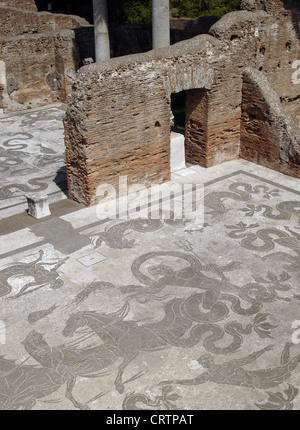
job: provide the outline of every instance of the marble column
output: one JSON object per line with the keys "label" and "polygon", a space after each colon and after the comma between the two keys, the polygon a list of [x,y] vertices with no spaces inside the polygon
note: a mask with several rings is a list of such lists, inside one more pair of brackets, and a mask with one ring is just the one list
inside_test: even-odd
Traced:
{"label": "marble column", "polygon": [[152,25],[153,45],[153,49],[155,49],[170,46],[170,19],[169,0],[152,0]]}
{"label": "marble column", "polygon": [[108,25],[108,15],[107,0],[93,0],[94,22],[95,44],[95,61],[101,61],[106,60],[110,58],[110,47]]}

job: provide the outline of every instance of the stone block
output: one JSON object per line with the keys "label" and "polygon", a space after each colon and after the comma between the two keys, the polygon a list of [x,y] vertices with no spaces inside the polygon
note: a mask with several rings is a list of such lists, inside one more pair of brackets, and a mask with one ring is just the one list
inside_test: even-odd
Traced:
{"label": "stone block", "polygon": [[27,214],[37,219],[45,218],[46,217],[51,215],[48,202],[48,195],[43,194],[34,194],[30,195],[26,195],[28,205],[28,209]]}

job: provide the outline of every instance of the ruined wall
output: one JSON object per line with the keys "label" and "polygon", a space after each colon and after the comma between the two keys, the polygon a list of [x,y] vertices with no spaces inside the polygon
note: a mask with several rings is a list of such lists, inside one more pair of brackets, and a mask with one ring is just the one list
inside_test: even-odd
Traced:
{"label": "ruined wall", "polygon": [[26,34],[41,33],[52,31],[57,31],[67,29],[74,29],[89,24],[82,18],[70,15],[56,14],[52,14],[48,12],[35,12],[23,10],[15,8],[10,8],[0,5],[0,38]]}
{"label": "ruined wall", "polygon": [[[187,161],[207,167],[242,156],[299,178],[299,136],[296,131],[296,122],[299,112],[299,88],[293,88],[292,79],[293,70],[292,63],[299,55],[299,41],[294,24],[294,9],[284,9],[283,2],[268,2],[256,9],[230,13],[211,27],[209,35],[198,36],[170,47],[142,54],[118,58],[84,67],[79,71],[70,100],[65,121],[67,167],[70,197],[87,204],[97,203],[96,189],[98,185],[108,182],[117,185],[118,175],[127,174],[130,182],[162,182],[170,177],[169,157],[170,139],[170,94],[187,90],[186,121],[186,145]],[[246,80],[245,70],[249,67],[263,74],[272,90],[278,93],[277,98],[282,114],[278,114],[273,99],[263,99],[261,89]],[[253,115],[252,110],[257,110],[258,118]],[[261,135],[263,146],[258,144]],[[268,115],[262,115],[265,108]]]}
{"label": "ruined wall", "polygon": [[195,89],[187,92],[186,107],[186,122],[185,145],[186,162],[193,164],[198,164],[204,167],[208,166],[209,161],[207,158],[208,124],[208,91],[204,89]]}
{"label": "ruined wall", "polygon": [[[117,184],[118,175],[129,175],[132,182],[138,182],[143,179],[151,181],[151,177],[156,177],[163,181],[169,178],[169,148],[167,144],[169,138],[167,129],[165,125],[169,123],[169,113],[162,79],[154,73],[152,78],[145,83],[145,94],[136,93],[136,85],[143,84],[136,79],[128,79],[124,93],[120,92],[120,87],[115,86],[113,80],[102,78],[106,81],[105,92],[100,97],[103,108],[101,110],[94,104],[93,113],[87,122],[88,130],[76,125],[76,130],[69,130],[68,137],[70,145],[66,155],[68,168],[73,172],[70,178],[70,186],[76,199],[89,203],[96,192],[94,185],[98,183],[100,177],[106,178],[108,182]],[[111,108],[118,117],[118,128],[111,128]],[[107,137],[99,141],[98,127],[99,121],[103,122],[103,131]],[[83,99],[78,101],[80,105],[92,102],[83,95]],[[156,105],[156,112],[148,108],[153,98]],[[71,149],[73,139],[80,141],[80,145]],[[143,139],[135,139],[136,134],[143,135]],[[154,85],[157,90],[154,94],[152,92]],[[128,151],[128,142],[130,142],[130,151]],[[82,196],[82,188],[84,188],[84,196]],[[93,90],[98,92],[94,86]]]}
{"label": "ruined wall", "polygon": [[[152,25],[142,24],[128,24],[124,25],[110,25],[111,56],[116,57],[130,54],[146,52],[152,49]],[[201,34],[207,34],[210,28],[217,20],[216,18],[203,16],[196,19],[186,18],[170,18],[170,41],[171,45],[191,38]]]}
{"label": "ruined wall", "polygon": [[15,8],[10,8],[0,5],[0,20],[1,24],[0,29],[0,37],[14,36],[27,33],[38,33],[38,13],[30,11],[27,11]]}
{"label": "ruined wall", "polygon": [[73,32],[66,30],[59,33],[49,33],[35,34],[24,36],[17,36],[13,38],[4,38],[2,41],[2,58],[5,58],[6,68],[6,73],[7,91],[9,98],[8,106],[14,105],[33,105],[42,102],[61,101],[65,101],[67,93],[69,93],[75,73],[75,69],[79,61],[77,54]]}
{"label": "ruined wall", "polygon": [[[257,61],[257,68],[265,73],[272,88],[276,91],[280,98],[286,113],[290,114],[299,125],[300,123],[300,111],[299,106],[300,90],[300,86],[293,85],[290,78],[293,71],[291,67],[294,61],[300,58],[300,47],[299,40],[293,26],[291,12],[289,12],[289,20],[286,19],[287,17],[281,14],[277,16],[271,29],[272,33],[266,33],[262,34],[256,49]],[[280,51],[280,57],[273,54]]]}
{"label": "ruined wall", "polygon": [[[27,108],[59,100],[65,103],[66,95],[70,92],[71,83],[77,69],[84,64],[83,60],[94,56],[94,28],[82,18],[76,16],[37,11],[34,0],[7,0],[0,2],[0,61],[5,61],[7,73],[7,83],[1,91],[2,95],[1,102],[6,111]],[[111,57],[150,50],[152,45],[152,26],[125,25],[110,27],[111,47]],[[173,19],[171,25],[171,39],[172,43],[191,37],[195,34],[207,31],[214,19],[207,17],[203,17],[196,20],[184,19]],[[70,30],[74,33],[66,36],[65,30]],[[62,48],[58,46],[62,40]],[[55,50],[62,51],[62,55]]]}
{"label": "ruined wall", "polygon": [[[257,0],[253,1],[247,0],[247,2],[243,2],[244,6],[251,4],[252,8],[265,9],[269,12],[275,12],[268,24],[262,32],[258,30],[249,41],[251,43],[255,42],[254,63],[254,67],[266,74],[270,84],[279,96],[286,113],[291,115],[296,123],[300,125],[300,111],[299,107],[300,89],[300,85],[296,86],[292,84],[292,75],[294,71],[292,67],[293,62],[300,58],[300,34],[299,30],[300,12],[300,5],[289,1],[283,2],[279,0],[274,2],[270,1],[266,2]],[[218,23],[215,27],[219,27],[217,32],[211,30],[211,34],[229,42],[233,33],[233,29],[223,25],[223,29]],[[283,7],[287,3],[287,8]]]}
{"label": "ruined wall", "polygon": [[[119,174],[129,174],[129,181],[154,182],[170,179],[169,159],[170,133],[170,94],[184,90],[206,90],[209,107],[205,114],[207,127],[201,149],[201,160],[196,160],[195,151],[191,151],[191,161],[198,162],[207,166],[235,158],[239,152],[240,120],[241,112],[239,98],[235,96],[242,93],[242,77],[237,73],[239,52],[235,53],[236,58],[232,62],[223,51],[221,42],[211,36],[200,36],[186,42],[182,42],[172,47],[139,55],[128,56],[89,66],[81,69],[75,84],[65,123],[66,133],[66,152],[70,195],[74,198],[89,204],[96,202],[96,185],[104,182],[117,183]],[[154,144],[159,151],[152,164],[151,152]],[[145,151],[143,155],[138,151],[142,144]],[[123,104],[122,99],[126,99],[126,109]],[[218,148],[222,146],[221,154]],[[130,162],[134,156],[134,163]]]}
{"label": "ruined wall", "polygon": [[0,2],[0,61],[4,62],[6,71],[5,84],[2,90],[1,105],[7,111],[27,107],[31,107],[55,101],[65,102],[67,94],[71,92],[71,86],[80,62],[80,54],[77,44],[75,30],[89,24],[82,18],[70,15],[54,14],[47,12],[37,12],[34,1],[11,1]]}
{"label": "ruined wall", "polygon": [[0,6],[11,7],[12,7],[28,11],[37,12],[38,10],[37,8],[34,0],[1,0],[0,2]]}
{"label": "ruined wall", "polygon": [[249,68],[244,72],[243,77],[242,115],[241,128],[241,157],[245,159],[295,177],[300,177],[299,171],[300,161],[300,131],[285,113],[277,94],[273,89],[263,73],[255,69]]}
{"label": "ruined wall", "polygon": [[[138,53],[143,53],[152,49],[152,24],[133,24],[113,25],[109,26],[110,40],[111,58]],[[200,17],[196,19],[184,18],[170,18],[170,39],[171,45],[191,38],[201,34],[207,34],[210,28],[217,20],[213,17]],[[94,58],[95,54],[94,43],[94,29],[93,25],[87,26],[85,25],[75,30],[77,41],[82,59],[90,57]]]}
{"label": "ruined wall", "polygon": [[[213,81],[213,69],[200,58],[210,49],[215,49],[210,36],[202,36],[199,52],[199,44],[192,40],[188,47],[182,42],[164,51],[166,55],[162,57],[159,51],[122,57],[84,67],[79,72],[72,95],[72,102],[69,106],[65,123],[66,135],[66,157],[70,192],[72,197],[87,204],[96,202],[96,186],[103,182],[118,184],[118,175],[128,175],[129,182],[140,182],[148,184],[155,181],[162,182],[170,178],[170,93],[181,91],[183,85],[188,89],[203,87],[210,89]],[[195,64],[188,61],[195,55]],[[178,68],[174,66],[178,58]]]}

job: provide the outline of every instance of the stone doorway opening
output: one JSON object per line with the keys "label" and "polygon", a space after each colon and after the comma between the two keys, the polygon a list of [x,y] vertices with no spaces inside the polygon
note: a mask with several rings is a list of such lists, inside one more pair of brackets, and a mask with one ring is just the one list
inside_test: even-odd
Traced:
{"label": "stone doorway opening", "polygon": [[170,163],[171,169],[171,173],[182,170],[186,168],[185,157],[185,119],[186,97],[186,91],[182,91],[180,92],[171,94],[171,143],[170,141],[171,149],[171,158]]}
{"label": "stone doorway opening", "polygon": [[173,116],[173,121],[171,125],[171,131],[179,133],[184,135],[185,133],[185,121],[186,99],[186,91],[182,91],[180,92],[171,94],[171,109]]}
{"label": "stone doorway opening", "polygon": [[192,173],[206,167],[206,161],[205,157],[206,153],[207,129],[207,118],[208,114],[207,93],[205,89],[190,89],[171,94],[171,173],[185,170],[185,174]]}

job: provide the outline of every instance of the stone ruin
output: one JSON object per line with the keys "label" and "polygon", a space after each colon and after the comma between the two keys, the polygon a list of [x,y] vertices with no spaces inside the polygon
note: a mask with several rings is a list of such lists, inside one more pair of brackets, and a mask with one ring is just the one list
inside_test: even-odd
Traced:
{"label": "stone ruin", "polygon": [[72,84],[80,64],[80,52],[76,38],[76,29],[90,26],[88,22],[82,18],[75,16],[38,11],[34,0],[0,0],[0,109],[6,112],[13,110],[28,108],[38,105],[59,101],[66,102],[66,96],[70,93]]}
{"label": "stone ruin", "polygon": [[243,10],[229,13],[211,27],[208,34],[195,37],[168,47],[139,54],[125,56],[85,66],[78,72],[69,101],[65,122],[65,139],[69,197],[88,205],[97,203],[97,187],[105,182],[117,186],[119,175],[127,175],[129,183],[158,183],[170,180],[170,140],[171,94],[186,91],[186,110],[185,139],[186,161],[192,164],[208,167],[240,157],[299,179],[300,149],[300,86],[293,82],[300,54],[299,2],[276,0],[242,0]]}
{"label": "stone ruin", "polygon": [[185,156],[188,163],[208,167],[240,157],[299,179],[300,141],[300,53],[299,2],[295,0],[242,0],[242,11],[229,13],[211,27],[208,33],[185,40],[166,48],[121,57],[83,67],[76,73],[85,58],[91,58],[93,54],[92,26],[81,17],[37,11],[34,0],[0,0],[0,112],[28,108],[57,101],[69,103],[65,120],[65,137],[69,198],[89,205],[97,202],[97,186],[104,183],[118,184],[119,175],[127,175],[129,183],[159,183],[170,179],[170,119],[172,115],[171,95],[186,91]]}
{"label": "stone ruin", "polygon": [[[66,102],[67,95],[71,92],[72,84],[78,68],[95,60],[94,26],[90,24],[84,19],[78,16],[38,11],[34,0],[0,0],[0,112],[7,112],[44,105],[53,102]],[[110,25],[111,51],[111,56],[120,56],[129,53],[143,52],[151,49],[151,25],[124,25]],[[191,37],[199,33],[207,31],[216,20],[212,17],[201,17],[195,20],[189,19],[171,19],[171,37],[172,43]]]}

